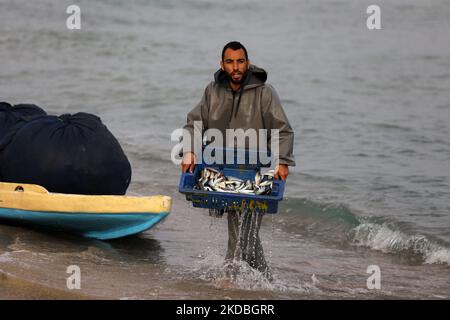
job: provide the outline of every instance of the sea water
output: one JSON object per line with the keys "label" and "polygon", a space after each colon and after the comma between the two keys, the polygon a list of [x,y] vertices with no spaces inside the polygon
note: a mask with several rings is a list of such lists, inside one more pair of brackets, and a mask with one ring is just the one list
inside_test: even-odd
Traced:
{"label": "sea water", "polygon": [[[134,169],[129,195],[165,194],[173,198],[173,211],[163,223],[139,236],[105,242],[45,233],[17,226],[0,225],[0,269],[6,278],[37,284],[36,296],[47,297],[42,287],[66,291],[67,266],[78,265],[81,272],[81,288],[78,292],[87,296],[132,299],[190,298],[224,299],[429,298],[448,299],[450,295],[450,99],[450,3],[444,0],[422,1],[377,1],[381,11],[381,30],[368,30],[366,24],[368,3],[357,1],[191,1],[77,1],[81,11],[81,30],[70,30],[66,27],[68,0],[14,1],[0,0],[0,100],[16,103],[34,103],[54,114],[90,112],[99,116],[121,143]],[[171,162],[171,133],[184,125],[187,113],[198,103],[204,90],[218,68],[222,46],[233,39],[246,44],[251,62],[268,71],[268,82],[274,86],[295,133],[294,151],[297,163],[289,175],[284,199],[277,214],[265,217],[260,233],[274,279],[269,283],[242,263],[238,267],[240,276],[232,281],[224,276],[223,268],[227,242],[227,220],[210,218],[206,210],[194,209],[177,190],[180,168]],[[380,290],[369,285],[373,276],[378,276]],[[13,295],[12,291],[2,290],[2,296]]]}

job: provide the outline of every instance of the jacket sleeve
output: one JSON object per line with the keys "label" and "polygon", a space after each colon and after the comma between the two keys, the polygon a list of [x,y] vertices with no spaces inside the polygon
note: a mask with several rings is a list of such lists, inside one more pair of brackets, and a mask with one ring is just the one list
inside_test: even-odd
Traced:
{"label": "jacket sleeve", "polygon": [[[194,147],[195,142],[201,149],[202,145],[202,140],[203,134],[208,117],[209,103],[209,96],[210,86],[208,85],[205,90],[203,95],[199,103],[188,113],[187,118],[187,123],[183,128],[185,132],[184,134],[188,134],[190,138],[190,146],[183,143],[183,154],[190,152],[194,152],[195,148]],[[197,140],[199,141],[195,141],[194,138]]]}
{"label": "jacket sleeve", "polygon": [[[264,89],[262,98],[263,114],[263,120],[265,128],[268,130],[268,146],[271,146],[272,137],[270,129],[279,129],[279,155],[278,153],[279,164],[284,164],[290,166],[294,166],[296,165],[293,153],[294,137],[294,132],[281,105],[278,95],[273,87],[266,84],[266,88]],[[277,155],[272,153],[272,157],[276,159]]]}

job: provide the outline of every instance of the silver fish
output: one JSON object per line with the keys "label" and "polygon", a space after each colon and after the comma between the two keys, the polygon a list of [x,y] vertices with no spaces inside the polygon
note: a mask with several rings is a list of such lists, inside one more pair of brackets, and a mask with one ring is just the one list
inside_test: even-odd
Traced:
{"label": "silver fish", "polygon": [[262,175],[259,171],[255,174],[255,181],[247,180],[243,180],[239,178],[231,176],[226,177],[222,172],[214,168],[207,167],[203,169],[200,175],[200,178],[194,188],[194,189],[199,190],[213,191],[217,192],[236,193],[261,195],[262,194],[268,194],[271,192],[273,185],[273,170],[269,171]]}
{"label": "silver fish", "polygon": [[207,170],[216,174],[220,174],[220,171],[219,171],[214,168],[208,167],[204,169]]}
{"label": "silver fish", "polygon": [[268,186],[272,187],[273,182],[271,181],[266,180],[266,181],[261,182],[259,186],[262,187]]}
{"label": "silver fish", "polygon": [[255,185],[258,186],[260,184],[262,177],[260,173],[260,171],[257,171],[257,172],[255,176]]}

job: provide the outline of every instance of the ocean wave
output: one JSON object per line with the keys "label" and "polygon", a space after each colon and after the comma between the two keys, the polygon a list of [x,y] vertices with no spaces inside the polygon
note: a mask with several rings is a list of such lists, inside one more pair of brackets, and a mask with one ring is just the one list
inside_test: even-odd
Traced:
{"label": "ocean wave", "polygon": [[281,214],[277,222],[284,226],[286,232],[306,233],[310,236],[315,236],[322,241],[328,242],[331,238],[333,242],[347,245],[365,247],[370,249],[400,256],[416,263],[431,264],[444,264],[450,266],[450,249],[446,243],[441,243],[437,240],[431,239],[429,235],[411,234],[401,228],[402,221],[394,221],[385,217],[369,217],[345,204],[328,203],[306,199],[291,199],[286,200],[281,206]]}
{"label": "ocean wave", "polygon": [[413,128],[407,127],[407,126],[389,123],[375,123],[374,126],[380,129],[389,130],[396,130],[405,132],[409,132],[413,131]]}
{"label": "ocean wave", "polygon": [[386,253],[396,254],[420,261],[425,264],[445,264],[450,266],[450,250],[430,240],[425,235],[409,235],[400,230],[397,230],[386,223],[379,224],[370,222],[363,222],[349,232],[351,242],[353,245],[366,247]]}
{"label": "ocean wave", "polygon": [[308,199],[288,198],[281,205],[281,209],[287,213],[294,211],[297,218],[304,218],[309,217],[320,220],[327,220],[330,222],[342,222],[350,227],[360,224],[356,214],[349,207],[342,203],[324,202],[316,201]]}

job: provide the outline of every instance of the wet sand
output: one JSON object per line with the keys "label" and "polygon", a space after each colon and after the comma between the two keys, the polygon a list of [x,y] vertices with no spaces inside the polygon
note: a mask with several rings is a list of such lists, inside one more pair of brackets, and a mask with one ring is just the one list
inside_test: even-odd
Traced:
{"label": "wet sand", "polygon": [[98,297],[94,297],[85,295],[75,292],[71,292],[49,287],[14,277],[0,270],[0,299],[3,300],[82,300],[101,299]]}

